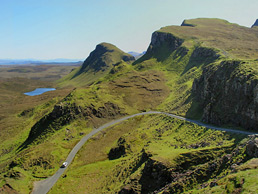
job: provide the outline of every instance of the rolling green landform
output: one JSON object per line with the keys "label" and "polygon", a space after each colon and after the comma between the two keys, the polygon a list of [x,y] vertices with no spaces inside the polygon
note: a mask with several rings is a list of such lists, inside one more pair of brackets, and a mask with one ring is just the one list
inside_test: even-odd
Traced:
{"label": "rolling green landform", "polygon": [[[254,132],[258,132],[258,26],[248,28],[219,19],[200,19],[184,20],[181,26],[166,26],[152,34],[151,42],[145,54],[137,60],[110,43],[100,43],[80,67],[58,71],[50,70],[40,72],[40,79],[35,79],[34,70],[20,67],[6,70],[0,82],[0,193],[31,193],[35,182],[43,180],[52,175],[58,170],[71,150],[82,137],[98,127],[110,121],[132,114],[153,110],[161,111],[219,126]],[[90,139],[79,151],[71,164],[50,191],[51,194],[89,193],[93,194],[110,193],[128,194],[133,193],[235,193],[258,193],[258,135],[246,135],[213,130],[192,123],[163,115],[146,115],[132,118],[103,130]],[[22,94],[40,87],[56,87],[57,90],[33,97]],[[18,75],[27,73],[27,78]],[[57,74],[67,72],[65,76]]]}

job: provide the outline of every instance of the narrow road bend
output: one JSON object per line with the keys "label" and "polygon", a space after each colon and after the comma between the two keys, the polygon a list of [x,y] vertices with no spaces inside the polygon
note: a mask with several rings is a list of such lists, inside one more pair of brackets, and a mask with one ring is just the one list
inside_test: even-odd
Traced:
{"label": "narrow road bend", "polygon": [[203,123],[202,122],[182,117],[172,114],[163,112],[153,111],[148,111],[150,112],[145,112],[139,113],[121,118],[110,122],[101,126],[98,128],[92,131],[88,134],[83,137],[75,146],[69,154],[66,160],[68,164],[66,168],[59,168],[59,170],[52,176],[44,180],[37,182],[34,184],[34,188],[32,192],[32,194],[46,194],[53,186],[65,171],[71,163],[74,158],[76,154],[80,149],[92,136],[106,128],[116,124],[134,117],[142,115],[155,114],[163,114],[173,118],[177,118],[178,119],[187,121],[202,126],[216,130],[227,131],[227,132],[238,133],[248,135],[256,134],[257,133],[232,129],[222,128],[217,127]]}

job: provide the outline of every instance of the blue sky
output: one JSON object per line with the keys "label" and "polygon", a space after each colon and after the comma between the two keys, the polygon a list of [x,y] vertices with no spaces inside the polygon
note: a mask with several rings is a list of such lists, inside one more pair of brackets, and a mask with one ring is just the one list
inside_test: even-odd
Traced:
{"label": "blue sky", "polygon": [[184,19],[203,17],[227,19],[230,22],[250,27],[258,17],[257,9],[258,5],[258,0],[155,0],[0,0],[0,59],[23,59],[27,58],[40,59],[70,58],[75,59],[85,59],[98,43],[107,42],[114,44],[121,49],[127,52],[132,51],[142,52],[148,48],[152,32],[164,26],[173,25],[180,25]]}

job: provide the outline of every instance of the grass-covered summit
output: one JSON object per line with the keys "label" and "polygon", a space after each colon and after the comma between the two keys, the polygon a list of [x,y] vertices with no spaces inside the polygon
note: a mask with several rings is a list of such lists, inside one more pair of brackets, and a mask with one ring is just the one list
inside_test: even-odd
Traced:
{"label": "grass-covered summit", "polygon": [[121,62],[131,62],[135,60],[135,58],[129,54],[124,52],[115,46],[111,44],[107,43],[101,43],[96,46],[95,50],[91,52],[89,56],[84,62],[81,67],[75,70],[66,77],[65,78],[61,80],[61,86],[69,84],[68,85],[73,83],[73,85],[87,85],[94,82],[95,81],[99,78],[107,74],[112,68],[114,66]]}
{"label": "grass-covered summit", "polygon": [[198,44],[203,46],[215,48],[219,50],[221,54],[231,58],[248,59],[258,59],[258,53],[257,51],[258,47],[258,38],[257,34],[258,32],[256,28],[249,28],[245,27],[235,24],[229,23],[228,21],[219,19],[214,19],[200,18],[198,19],[193,19],[184,21],[181,26],[168,26],[162,28],[157,32],[170,33],[184,40],[184,44],[187,46]]}
{"label": "grass-covered summit", "polygon": [[126,62],[135,60],[134,59],[134,57],[129,54],[124,52],[115,46],[111,44],[107,43],[102,43],[98,45],[97,45],[95,50],[94,51],[90,53],[89,57],[85,60],[78,73],[79,74],[92,70],[93,72],[104,71],[117,63],[122,61],[122,60]]}

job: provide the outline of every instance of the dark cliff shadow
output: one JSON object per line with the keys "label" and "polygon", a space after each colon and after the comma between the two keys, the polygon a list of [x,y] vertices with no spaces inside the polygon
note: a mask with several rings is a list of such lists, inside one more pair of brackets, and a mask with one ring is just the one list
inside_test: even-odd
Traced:
{"label": "dark cliff shadow", "polygon": [[186,113],[186,118],[197,120],[201,120],[203,113],[203,109],[202,105],[198,100],[196,96],[192,93],[187,99],[185,103],[191,103],[191,106]]}
{"label": "dark cliff shadow", "polygon": [[32,127],[28,137],[27,138],[18,148],[17,151],[19,151],[19,152],[28,147],[30,144],[35,143],[37,144],[36,140],[39,139],[39,141],[38,143],[44,140],[44,136],[46,136],[48,132],[49,133],[53,132],[53,131],[56,126],[54,126],[54,120],[50,118],[49,114],[41,119]]}
{"label": "dark cliff shadow", "polygon": [[190,57],[189,61],[185,67],[184,70],[181,75],[183,75],[189,70],[194,67],[198,67],[197,68],[201,66],[205,66],[214,62],[220,57],[215,51],[209,48],[199,47],[197,47],[193,52]]}

